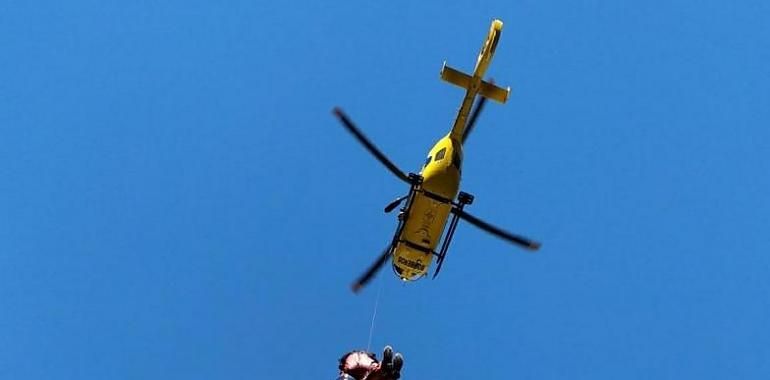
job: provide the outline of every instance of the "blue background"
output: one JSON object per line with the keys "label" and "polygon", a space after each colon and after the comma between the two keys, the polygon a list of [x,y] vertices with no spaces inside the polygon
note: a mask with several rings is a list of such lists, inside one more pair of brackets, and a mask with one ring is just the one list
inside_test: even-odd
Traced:
{"label": "blue background", "polygon": [[[770,375],[770,68],[769,5],[763,1],[522,1],[508,2],[372,1],[294,2],[238,1],[53,2],[5,1],[0,9],[0,379],[330,379],[336,375],[337,358],[350,349],[367,347],[374,306],[380,294],[370,349],[392,344],[406,356],[404,379],[514,378],[519,379],[767,379]],[[514,89],[507,105],[489,104],[466,148],[463,189],[476,195],[471,212],[501,226],[544,242],[540,253],[529,254],[462,223],[440,278],[402,285],[387,269],[358,297],[347,286],[387,243],[395,227],[394,216],[382,214],[382,206],[407,190],[347,135],[329,111],[339,104],[404,171],[417,171],[431,145],[450,128],[463,92],[437,79],[442,62],[470,71],[493,16],[506,23],[489,75]]]}

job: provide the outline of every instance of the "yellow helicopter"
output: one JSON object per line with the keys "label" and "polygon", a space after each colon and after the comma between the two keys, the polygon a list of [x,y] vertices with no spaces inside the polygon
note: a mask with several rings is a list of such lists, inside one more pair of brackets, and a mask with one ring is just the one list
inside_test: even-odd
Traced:
{"label": "yellow helicopter", "polygon": [[[510,233],[481,220],[465,211],[464,207],[473,203],[473,196],[464,192],[458,192],[461,178],[462,148],[486,100],[491,99],[503,104],[507,99],[511,88],[503,89],[483,79],[499,41],[503,25],[502,21],[495,19],[491,25],[486,39],[478,56],[473,75],[468,75],[444,64],[440,73],[441,79],[463,88],[466,92],[451,131],[437,142],[430,151],[420,174],[411,173],[407,175],[394,164],[360,131],[340,108],[335,108],[333,112],[360,143],[395,175],[410,186],[409,194],[396,199],[385,207],[385,212],[390,212],[406,200],[398,216],[398,226],[390,244],[364,274],[352,284],[353,292],[360,290],[391,257],[394,271],[402,280],[413,281],[426,276],[433,256],[437,256],[437,265],[433,278],[439,273],[459,220],[462,219],[498,237],[533,251],[539,249],[540,243]],[[481,95],[472,113],[471,108],[477,95]],[[447,220],[450,226],[445,232]],[[436,251],[440,242],[442,246]]]}

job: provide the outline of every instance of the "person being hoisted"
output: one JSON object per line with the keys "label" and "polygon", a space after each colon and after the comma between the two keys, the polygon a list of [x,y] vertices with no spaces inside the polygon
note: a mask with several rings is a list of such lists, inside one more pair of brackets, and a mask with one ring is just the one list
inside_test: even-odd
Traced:
{"label": "person being hoisted", "polygon": [[352,351],[342,356],[339,360],[339,374],[336,380],[398,380],[400,377],[400,372],[403,365],[403,356],[399,353],[394,354],[393,350],[390,346],[386,346],[383,351],[383,357],[382,362],[377,361],[375,354],[364,351]]}

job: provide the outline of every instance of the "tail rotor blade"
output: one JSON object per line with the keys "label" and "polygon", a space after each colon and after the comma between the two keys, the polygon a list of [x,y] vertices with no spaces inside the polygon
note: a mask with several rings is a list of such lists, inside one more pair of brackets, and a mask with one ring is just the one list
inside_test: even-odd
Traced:
{"label": "tail rotor blade", "polygon": [[390,255],[390,247],[387,247],[372,265],[368,268],[366,272],[355,281],[352,285],[352,289],[355,294],[362,289],[374,276],[381,268],[386,262]]}
{"label": "tail rotor blade", "polygon": [[340,108],[336,107],[333,112],[339,119],[349,132],[373,155],[389,170],[396,176],[403,181],[409,183],[411,182],[406,174],[402,171],[394,164],[362,133]]}
{"label": "tail rotor blade", "polygon": [[508,232],[486,222],[462,210],[453,207],[452,212],[462,219],[485,231],[502,239],[518,245],[529,250],[534,251],[538,250],[540,247],[540,243]]}

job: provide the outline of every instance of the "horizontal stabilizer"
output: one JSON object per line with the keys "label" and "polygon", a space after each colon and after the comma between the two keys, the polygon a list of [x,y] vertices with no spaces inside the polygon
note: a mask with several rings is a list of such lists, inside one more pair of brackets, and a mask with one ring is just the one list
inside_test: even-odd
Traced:
{"label": "horizontal stabilizer", "polygon": [[467,90],[470,86],[471,78],[470,76],[464,73],[450,67],[444,61],[440,75],[441,75],[441,79],[455,85],[463,88]]}
{"label": "horizontal stabilizer", "polygon": [[[451,68],[444,63],[440,75],[443,80],[460,87],[469,90],[473,79],[472,77],[458,70]],[[486,98],[494,100],[500,103],[504,103],[506,102],[510,92],[510,88],[504,89],[488,82],[481,80],[478,94]]]}
{"label": "horizontal stabilizer", "polygon": [[500,103],[504,103],[507,101],[510,91],[510,86],[504,89],[488,82],[482,80],[481,87],[478,94],[486,98],[494,100]]}

